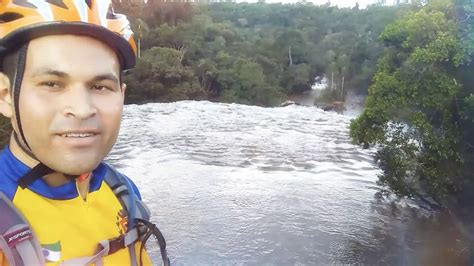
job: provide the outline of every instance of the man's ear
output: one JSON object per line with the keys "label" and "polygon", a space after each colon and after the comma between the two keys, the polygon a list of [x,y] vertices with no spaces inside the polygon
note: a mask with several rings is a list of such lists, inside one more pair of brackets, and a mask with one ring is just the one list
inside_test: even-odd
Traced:
{"label": "man's ear", "polygon": [[122,95],[125,96],[125,93],[127,86],[125,83],[122,83],[121,86]]}
{"label": "man's ear", "polygon": [[0,113],[4,115],[6,117],[11,118],[13,115],[13,108],[11,96],[10,91],[10,82],[8,77],[4,74],[0,72]]}

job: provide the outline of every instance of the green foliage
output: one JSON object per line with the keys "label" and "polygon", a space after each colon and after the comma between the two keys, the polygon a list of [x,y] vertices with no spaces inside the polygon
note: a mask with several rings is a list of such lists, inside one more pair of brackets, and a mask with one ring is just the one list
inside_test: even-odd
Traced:
{"label": "green foliage", "polygon": [[11,127],[10,120],[2,116],[0,116],[0,146],[5,146],[8,142],[10,138],[11,131]]}
{"label": "green foliage", "polygon": [[277,105],[289,95],[298,94],[310,89],[316,76],[334,76],[338,87],[344,77],[346,89],[366,93],[376,66],[376,62],[383,50],[382,43],[377,37],[387,23],[412,7],[408,6],[390,7],[372,6],[364,10],[302,4],[297,5],[230,3],[215,3],[207,5],[192,5],[154,1],[139,4],[132,1],[119,1],[116,8],[132,17],[133,27],[140,37],[141,55],[136,69],[125,77],[130,89],[126,103],[137,103],[202,98],[268,106]]}
{"label": "green foliage", "polygon": [[[173,101],[191,99],[198,99],[204,97],[205,93],[198,80],[194,75],[194,71],[189,67],[182,65],[183,52],[171,48],[161,47],[154,47],[142,53],[144,55],[138,60],[136,68],[126,75],[124,80],[130,88],[127,98],[127,102],[132,102],[151,101]],[[135,88],[142,88],[140,90]]]}
{"label": "green foliage", "polygon": [[295,65],[283,73],[280,84],[287,89],[287,94],[296,93],[300,93],[306,91],[310,89],[311,85],[309,81],[311,77],[311,70],[309,65],[303,63],[301,64]]}
{"label": "green foliage", "polygon": [[380,182],[391,187],[397,194],[410,196],[426,194],[438,200],[443,200],[449,195],[461,191],[463,186],[472,176],[474,168],[468,161],[472,159],[473,148],[471,144],[474,139],[472,82],[463,74],[472,70],[470,55],[466,43],[459,37],[461,31],[453,11],[455,6],[449,1],[435,1],[387,26],[381,36],[387,48],[379,63],[370,88],[364,113],[351,123],[351,135],[354,141],[365,146],[372,144],[379,144],[377,158],[383,171]]}

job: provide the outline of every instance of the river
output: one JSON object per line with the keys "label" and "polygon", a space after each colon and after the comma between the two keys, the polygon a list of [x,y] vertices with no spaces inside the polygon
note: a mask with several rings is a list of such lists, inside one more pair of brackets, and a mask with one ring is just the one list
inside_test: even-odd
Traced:
{"label": "river", "polygon": [[[363,149],[350,143],[348,128],[352,116],[325,112],[314,107],[296,106],[269,108],[221,103],[184,101],[173,103],[161,103],[126,106],[119,140],[107,160],[132,178],[140,189],[144,200],[153,212],[153,219],[166,237],[172,265],[319,265],[357,263],[383,265],[456,265],[466,263],[468,255],[466,240],[452,223],[448,215],[431,211],[410,199],[397,199],[393,196],[382,193],[383,189],[375,183],[380,172],[373,160],[374,149]],[[159,253],[150,246],[153,259],[158,263]]]}

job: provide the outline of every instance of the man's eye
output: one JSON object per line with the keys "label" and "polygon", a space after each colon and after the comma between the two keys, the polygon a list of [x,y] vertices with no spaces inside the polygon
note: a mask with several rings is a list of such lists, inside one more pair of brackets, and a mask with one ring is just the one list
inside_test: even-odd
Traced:
{"label": "man's eye", "polygon": [[43,82],[39,84],[42,86],[53,88],[60,88],[61,85],[59,83],[55,82],[51,82],[47,81],[49,82]]}
{"label": "man's eye", "polygon": [[93,91],[94,90],[101,91],[110,90],[107,86],[99,85],[96,85],[92,86]]}

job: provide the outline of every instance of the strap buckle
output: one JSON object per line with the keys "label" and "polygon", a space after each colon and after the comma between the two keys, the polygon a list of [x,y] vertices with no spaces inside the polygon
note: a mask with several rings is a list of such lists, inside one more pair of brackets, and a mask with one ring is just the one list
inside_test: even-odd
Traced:
{"label": "strap buckle", "polygon": [[114,253],[120,250],[121,249],[125,248],[125,235],[121,235],[119,236],[111,239],[100,241],[97,248],[97,253],[103,250],[106,250],[104,255],[109,255]]}

